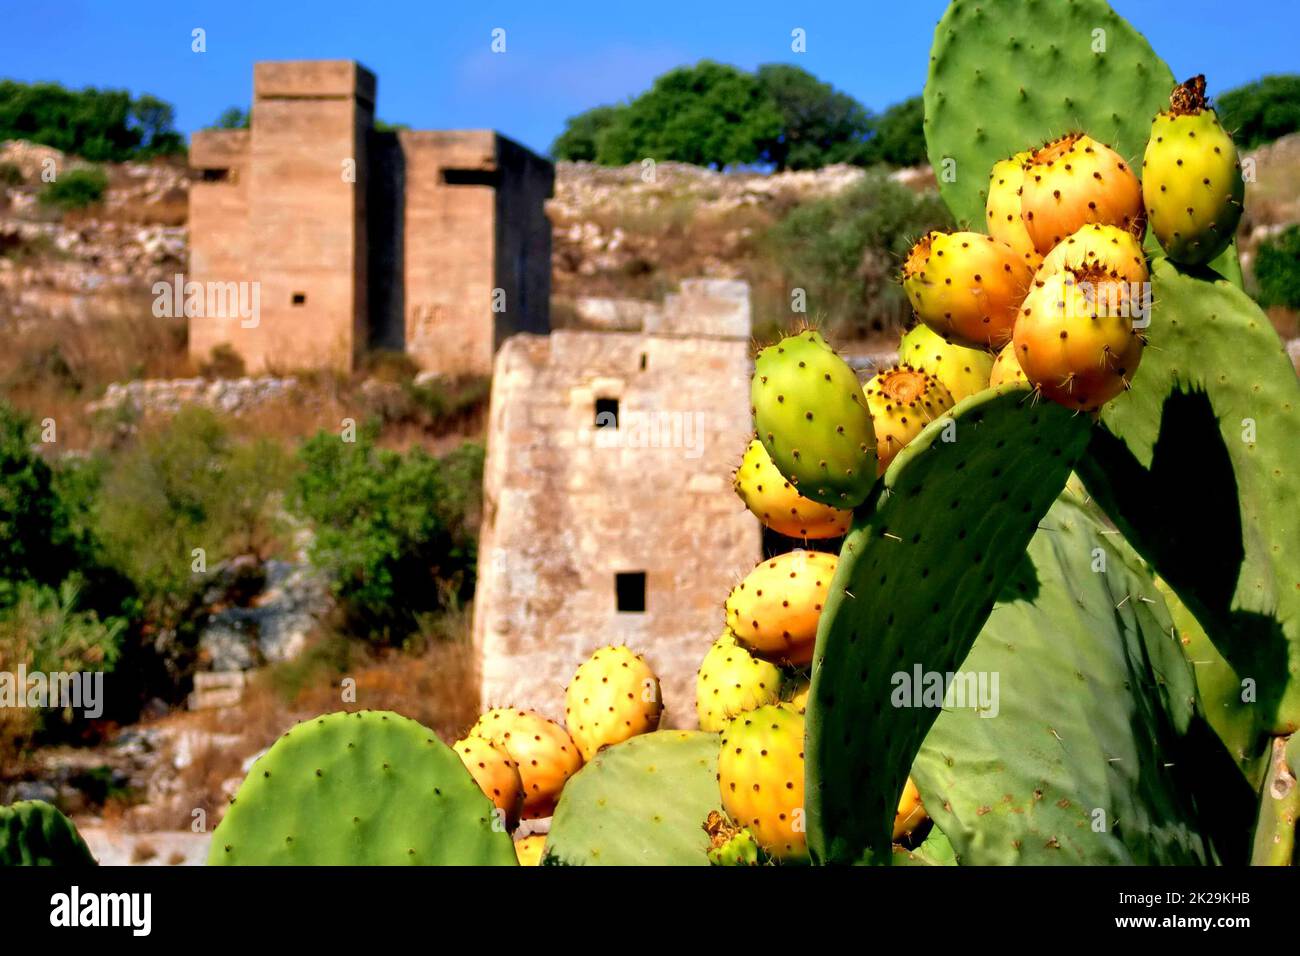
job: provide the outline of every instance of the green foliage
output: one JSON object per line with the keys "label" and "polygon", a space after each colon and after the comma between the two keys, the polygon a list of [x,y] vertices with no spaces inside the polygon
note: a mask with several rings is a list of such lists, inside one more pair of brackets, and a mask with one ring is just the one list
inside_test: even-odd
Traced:
{"label": "green foliage", "polygon": [[25,663],[28,669],[47,673],[92,670],[111,671],[121,654],[121,638],[127,622],[118,617],[101,621],[95,610],[79,610],[80,579],[71,574],[57,589],[25,581],[16,587],[14,604],[0,614],[0,659],[9,664]]}
{"label": "green foliage", "polygon": [[835,163],[863,164],[872,132],[871,116],[862,104],[798,67],[784,64],[768,64],[759,67],[756,76],[760,88],[775,104],[781,119],[781,128],[775,138],[763,144],[763,158],[777,169],[812,169]]}
{"label": "green foliage", "polygon": [[296,510],[313,523],[316,535],[311,551],[312,562],[329,572],[350,626],[375,640],[398,640],[417,628],[420,614],[456,607],[473,593],[477,545],[477,519],[483,458],[483,446],[467,443],[441,460],[416,447],[404,454],[375,447],[373,430],[366,430],[353,442],[345,442],[337,435],[322,431],[304,443],[299,453],[302,469],[296,482],[294,498]]}
{"label": "green foliage", "polygon": [[94,866],[96,862],[74,824],[56,808],[42,801],[23,801],[0,808],[0,866],[50,866],[73,867]]}
{"label": "green foliage", "polygon": [[648,158],[721,168],[758,162],[762,159],[762,145],[775,139],[781,131],[781,115],[753,75],[727,65],[705,60],[693,66],[674,69],[657,78],[651,88],[624,107],[616,122],[597,136],[597,161],[606,165],[624,165]]}
{"label": "green foliage", "polygon": [[1300,309],[1300,226],[1292,225],[1261,243],[1256,252],[1253,270],[1258,289],[1257,300],[1263,306],[1282,306],[1293,309]]}
{"label": "green foliage", "polygon": [[595,162],[597,158],[600,137],[620,121],[625,106],[602,105],[592,108],[566,120],[565,130],[553,141],[550,150],[551,157],[558,160]]}
{"label": "green foliage", "polygon": [[1250,150],[1300,129],[1300,75],[1296,74],[1270,75],[1217,96],[1213,105],[1224,128],[1230,132],[1241,149]]}
{"label": "green foliage", "polygon": [[238,130],[250,128],[250,115],[248,111],[238,106],[230,106],[221,112],[210,129],[223,130]]}
{"label": "green foliage", "polygon": [[863,165],[878,163],[901,167],[922,165],[928,162],[923,124],[924,106],[922,96],[915,96],[888,108],[873,124],[874,131],[863,156]]}
{"label": "green foliage", "polygon": [[63,172],[57,179],[46,184],[39,194],[39,202],[45,206],[67,211],[85,208],[101,201],[108,187],[108,178],[102,170],[95,168],[74,168]]}
{"label": "green foliage", "polygon": [[834,333],[850,336],[872,330],[901,329],[911,317],[911,308],[896,278],[900,264],[915,240],[932,229],[949,229],[953,221],[942,201],[931,193],[915,193],[878,172],[868,171],[862,182],[838,194],[798,206],[771,228],[764,241],[773,259],[780,265],[789,286],[806,290],[808,313]]}
{"label": "green foliage", "polygon": [[180,135],[173,130],[174,114],[171,106],[148,94],[133,99],[126,90],[70,90],[56,83],[26,83],[0,79],[0,139],[22,139],[47,145],[94,162],[124,161],[154,155],[163,155],[184,152],[184,144]]}
{"label": "green foliage", "polygon": [[23,184],[25,180],[22,169],[17,164],[10,162],[0,162],[0,187],[9,186],[18,186]]}

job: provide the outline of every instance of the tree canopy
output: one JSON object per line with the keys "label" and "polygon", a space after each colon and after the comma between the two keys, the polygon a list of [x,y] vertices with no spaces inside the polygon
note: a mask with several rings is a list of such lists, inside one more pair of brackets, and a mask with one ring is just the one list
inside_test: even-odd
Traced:
{"label": "tree canopy", "polygon": [[1220,120],[1242,149],[1252,149],[1300,129],[1300,74],[1270,75],[1217,96],[1215,107]]}
{"label": "tree canopy", "polygon": [[133,98],[126,90],[68,89],[56,83],[25,83],[3,79],[0,83],[0,139],[22,139],[50,146],[92,161],[120,161],[184,152],[183,137],[173,129],[174,111],[171,105],[149,94]]}

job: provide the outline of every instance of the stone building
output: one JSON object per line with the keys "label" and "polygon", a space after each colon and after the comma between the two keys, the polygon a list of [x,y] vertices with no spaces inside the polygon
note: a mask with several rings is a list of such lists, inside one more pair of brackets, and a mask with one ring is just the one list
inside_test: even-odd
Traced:
{"label": "stone building", "polygon": [[482,707],[511,703],[562,718],[564,689],[576,666],[600,645],[624,643],[644,653],[662,680],[668,726],[694,725],[694,678],[700,661],[724,621],[723,603],[729,590],[761,557],[760,526],[730,490],[730,476],[752,431],[749,403],[749,289],[743,282],[693,280],[644,317],[641,331],[556,331],[547,336],[519,335],[506,342],[496,358],[490,413],[474,635],[480,665]]}
{"label": "stone building", "polygon": [[[551,163],[492,131],[381,131],[374,129],[375,76],[352,61],[259,62],[255,67],[250,129],[201,131],[193,136],[189,160],[199,175],[190,192],[191,282],[197,283],[201,305],[190,318],[189,350],[197,363],[208,359],[214,348],[225,343],[239,354],[250,372],[326,367],[349,371],[367,347],[405,350],[421,369],[449,375],[490,373],[495,350],[510,333],[548,331],[551,229],[542,206],[553,190],[554,172]],[[257,309],[231,307],[242,291]]]}

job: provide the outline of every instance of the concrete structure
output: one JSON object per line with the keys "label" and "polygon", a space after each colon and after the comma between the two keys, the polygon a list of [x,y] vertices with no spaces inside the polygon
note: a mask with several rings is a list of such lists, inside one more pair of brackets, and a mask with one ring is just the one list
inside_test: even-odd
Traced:
{"label": "concrete structure", "polygon": [[625,643],[644,653],[662,680],[668,726],[694,726],[694,679],[701,659],[723,626],[723,603],[729,590],[761,557],[760,525],[733,496],[729,477],[752,431],[749,403],[749,288],[741,282],[694,279],[647,317],[640,332],[568,331],[509,339],[497,357],[491,402],[474,634],[482,681],[482,707],[511,703],[562,718],[564,688],[577,665],[600,645]]}
{"label": "concrete structure", "polygon": [[[408,351],[421,369],[449,375],[490,373],[495,350],[510,333],[548,331],[551,231],[542,206],[554,189],[552,164],[492,131],[378,131],[374,129],[375,76],[352,61],[259,62],[255,67],[250,130],[207,130],[193,135],[189,160],[201,175],[190,191],[191,275],[206,306],[190,317],[190,352],[197,363],[207,360],[215,347],[226,343],[242,357],[249,372],[325,367],[350,370],[367,347]],[[237,283],[257,283],[258,315],[250,316],[228,306]]]}

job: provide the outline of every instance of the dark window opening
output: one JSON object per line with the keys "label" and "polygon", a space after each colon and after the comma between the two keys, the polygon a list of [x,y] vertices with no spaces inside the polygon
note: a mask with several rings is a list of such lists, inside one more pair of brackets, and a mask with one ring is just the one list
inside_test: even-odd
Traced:
{"label": "dark window opening", "polygon": [[617,572],[615,578],[617,608],[618,612],[644,613],[646,609],[646,572]]}
{"label": "dark window opening", "polygon": [[295,306],[301,306],[305,304],[306,300],[306,294],[302,292],[296,292],[292,294],[291,303]]}
{"label": "dark window opening", "polygon": [[232,171],[228,168],[206,168],[202,170],[202,182],[226,182],[230,180]]}
{"label": "dark window opening", "polygon": [[619,400],[611,398],[596,398],[595,403],[595,418],[594,423],[596,428],[618,428]]}
{"label": "dark window opening", "polygon": [[447,168],[442,170],[442,179],[445,184],[459,186],[485,186],[496,187],[499,182],[499,172],[495,170],[473,169],[459,169]]}
{"label": "dark window opening", "polygon": [[648,363],[648,353],[642,353],[640,357],[640,369],[643,371],[647,369]]}

